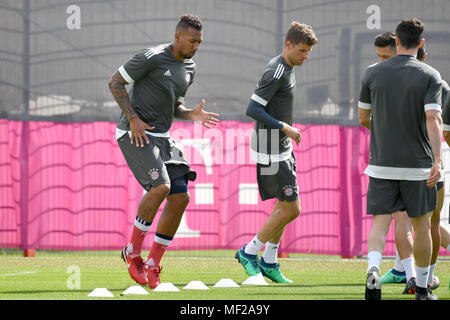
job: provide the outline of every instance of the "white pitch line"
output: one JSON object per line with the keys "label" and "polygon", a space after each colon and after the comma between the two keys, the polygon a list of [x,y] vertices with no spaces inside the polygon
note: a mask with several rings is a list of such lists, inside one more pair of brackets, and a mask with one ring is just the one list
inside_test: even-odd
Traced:
{"label": "white pitch line", "polygon": [[37,272],[35,271],[23,271],[25,272],[14,273],[8,274],[4,274],[0,275],[0,277],[5,276],[3,277],[10,276],[22,275],[29,274],[33,274]]}

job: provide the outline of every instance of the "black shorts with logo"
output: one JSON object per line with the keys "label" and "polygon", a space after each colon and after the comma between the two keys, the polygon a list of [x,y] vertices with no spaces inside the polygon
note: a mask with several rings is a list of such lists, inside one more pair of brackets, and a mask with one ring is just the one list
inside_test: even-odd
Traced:
{"label": "black shorts with logo", "polygon": [[425,180],[420,181],[398,180],[381,179],[369,177],[369,183],[367,195],[367,214],[391,214],[397,211],[407,211],[408,216],[412,218],[420,216],[434,210],[437,204],[437,187],[428,188]]}
{"label": "black shorts with logo", "polygon": [[277,162],[273,162],[267,165],[257,163],[257,179],[260,196],[263,201],[272,198],[276,198],[281,201],[294,201],[298,199],[299,193],[296,178],[296,160],[293,152],[291,156],[288,160]]}
{"label": "black shorts with logo", "polygon": [[191,169],[181,150],[176,145],[175,141],[169,137],[157,137],[147,134],[149,140],[149,144],[144,143],[144,147],[137,147],[136,144],[130,144],[130,135],[127,133],[118,139],[119,146],[130,169],[143,188],[148,191],[152,187],[164,184],[170,184],[171,181],[183,176],[192,181],[196,180],[196,172]]}

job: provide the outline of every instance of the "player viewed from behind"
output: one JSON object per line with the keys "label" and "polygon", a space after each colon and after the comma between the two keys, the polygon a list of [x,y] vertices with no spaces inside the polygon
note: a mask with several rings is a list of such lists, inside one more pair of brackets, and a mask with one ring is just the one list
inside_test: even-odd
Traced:
{"label": "player viewed from behind", "polygon": [[[297,22],[292,22],[285,38],[285,45],[281,54],[271,59],[267,64],[247,107],[246,114],[256,121],[255,130],[251,143],[251,153],[257,164],[257,179],[260,195],[262,200],[274,198],[278,200],[271,214],[255,237],[236,252],[236,258],[243,266],[248,276],[255,276],[261,273],[277,283],[288,283],[292,282],[283,275],[277,262],[278,246],[286,225],[300,215],[301,208],[296,178],[296,160],[293,152],[292,140],[298,145],[301,139],[300,130],[292,126],[294,107],[294,98],[296,86],[294,68],[301,65],[305,62],[312,47],[317,44],[317,39],[311,27]],[[258,261],[258,253],[265,244],[265,248],[263,256]]]}
{"label": "player viewed from behind", "polygon": [[373,215],[373,225],[368,237],[368,268],[365,299],[381,299],[381,284],[379,268],[393,212],[406,211],[411,220],[415,234],[413,248],[417,277],[417,287],[416,300],[436,300],[436,296],[431,294],[427,287],[432,251],[432,241],[430,227],[433,211],[436,207],[437,192],[436,185],[441,175],[441,145],[442,133],[441,100],[442,81],[439,72],[416,59],[418,49],[424,41],[421,37],[424,27],[422,21],[415,19],[405,19],[396,27],[396,38],[397,56],[369,67],[363,78],[358,111],[359,122],[371,129],[369,164],[365,171],[369,178],[367,197],[367,213]]}
{"label": "player viewed from behind", "polygon": [[[205,100],[196,109],[187,109],[182,103],[188,88],[193,82],[196,66],[192,59],[198,49],[203,37],[201,20],[194,15],[183,15],[177,25],[173,43],[140,50],[115,72],[109,82],[110,89],[122,111],[117,127],[116,136],[121,150],[131,171],[142,186],[147,191],[140,203],[129,243],[122,251],[122,257],[127,265],[130,276],[140,284],[148,284],[150,288],[154,288],[160,283],[161,259],[177,230],[186,207],[190,201],[187,186],[188,180],[195,181],[196,173],[190,169],[189,164],[168,133],[175,117],[188,120],[200,121],[207,127],[218,124],[218,115],[204,111]],[[141,250],[144,239],[161,204],[166,198],[167,200],[156,228],[156,234],[147,260],[144,262],[141,256]],[[134,83],[129,98],[125,85]]]}
{"label": "player viewed from behind", "polygon": [[[406,212],[400,211],[393,214],[395,223],[396,257],[394,267],[384,274],[381,278],[381,284],[396,283],[407,283],[403,294],[415,294],[416,288],[415,282],[416,278],[416,273],[414,268],[413,249],[413,237],[411,228],[411,224]],[[444,226],[440,225],[438,218],[440,215],[444,201],[445,188],[444,185],[444,176],[442,175],[437,185],[437,191],[438,195],[436,208],[433,214],[434,220],[433,227],[438,227],[434,224],[438,224],[441,237],[440,242],[441,246],[450,252],[450,232]],[[428,285],[432,290],[436,289],[440,283],[438,277],[434,275],[439,248],[434,248],[431,262]],[[442,104],[444,127],[444,136],[448,135],[448,128],[446,129],[445,123],[446,103],[449,92],[448,84],[443,79],[442,94]],[[427,53],[423,44],[418,50],[417,59],[421,61],[425,61],[427,57]],[[382,43],[376,40],[383,35],[378,35],[375,41],[375,45]],[[395,34],[391,33],[393,38],[395,44]],[[446,122],[450,124],[450,119]],[[433,235],[438,234],[434,231]]]}

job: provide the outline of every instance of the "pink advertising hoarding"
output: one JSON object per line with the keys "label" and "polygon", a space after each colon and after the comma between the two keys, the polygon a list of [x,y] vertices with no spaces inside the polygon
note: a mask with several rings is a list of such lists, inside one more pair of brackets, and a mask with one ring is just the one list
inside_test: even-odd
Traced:
{"label": "pink advertising hoarding", "polygon": [[[138,204],[144,192],[128,168],[115,140],[115,124],[107,122],[79,123],[29,122],[0,120],[0,246],[27,249],[96,250],[120,250],[129,239]],[[363,173],[368,158],[369,134],[365,128],[327,125],[296,125],[302,130],[302,143],[293,149],[297,160],[297,176],[302,206],[302,215],[287,227],[281,242],[281,251],[288,253],[312,253],[338,255],[345,257],[367,255],[367,237],[372,221],[365,213],[365,197],[368,179]],[[170,249],[237,249],[252,238],[270,213],[275,201],[261,201],[257,190],[255,163],[250,159],[248,145],[253,123],[223,120],[217,128],[207,130],[190,122],[175,122],[171,130],[172,137],[178,141],[193,169],[197,171],[197,180],[188,186],[191,199],[177,234],[171,244]],[[383,254],[395,255],[392,228]],[[149,249],[156,226],[154,222],[143,249]],[[23,141],[27,142],[27,148],[23,148]]]}

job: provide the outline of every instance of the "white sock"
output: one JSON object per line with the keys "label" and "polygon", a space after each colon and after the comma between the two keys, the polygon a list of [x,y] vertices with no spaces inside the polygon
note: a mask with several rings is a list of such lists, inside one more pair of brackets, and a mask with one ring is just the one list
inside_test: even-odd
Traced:
{"label": "white sock", "polygon": [[376,251],[372,251],[368,253],[368,269],[366,270],[370,270],[370,268],[374,266],[378,268],[378,270],[382,259],[382,256],[380,252]]}
{"label": "white sock", "polygon": [[265,248],[263,255],[264,261],[267,263],[272,264],[277,263],[278,248],[278,244],[267,242]]}
{"label": "white sock", "polygon": [[255,237],[248,243],[247,244],[244,251],[245,251],[245,253],[253,255],[257,255],[264,245],[264,243],[259,240],[255,234]]}
{"label": "white sock", "polygon": [[397,271],[402,272],[406,271],[405,270],[401,261],[401,259],[398,253],[397,248],[396,250],[396,256],[395,263],[393,268]]}
{"label": "white sock", "polygon": [[412,258],[406,258],[401,261],[402,264],[405,272],[407,281],[412,277],[416,278],[416,271],[414,267],[414,259]]}
{"label": "white sock", "polygon": [[426,288],[427,288],[427,284],[430,266],[424,267],[420,267],[416,266],[416,272],[417,276],[416,279],[416,283],[417,287]]}
{"label": "white sock", "polygon": [[436,263],[432,265],[430,265],[430,267],[427,283],[431,284],[433,280],[435,267],[436,267]]}

